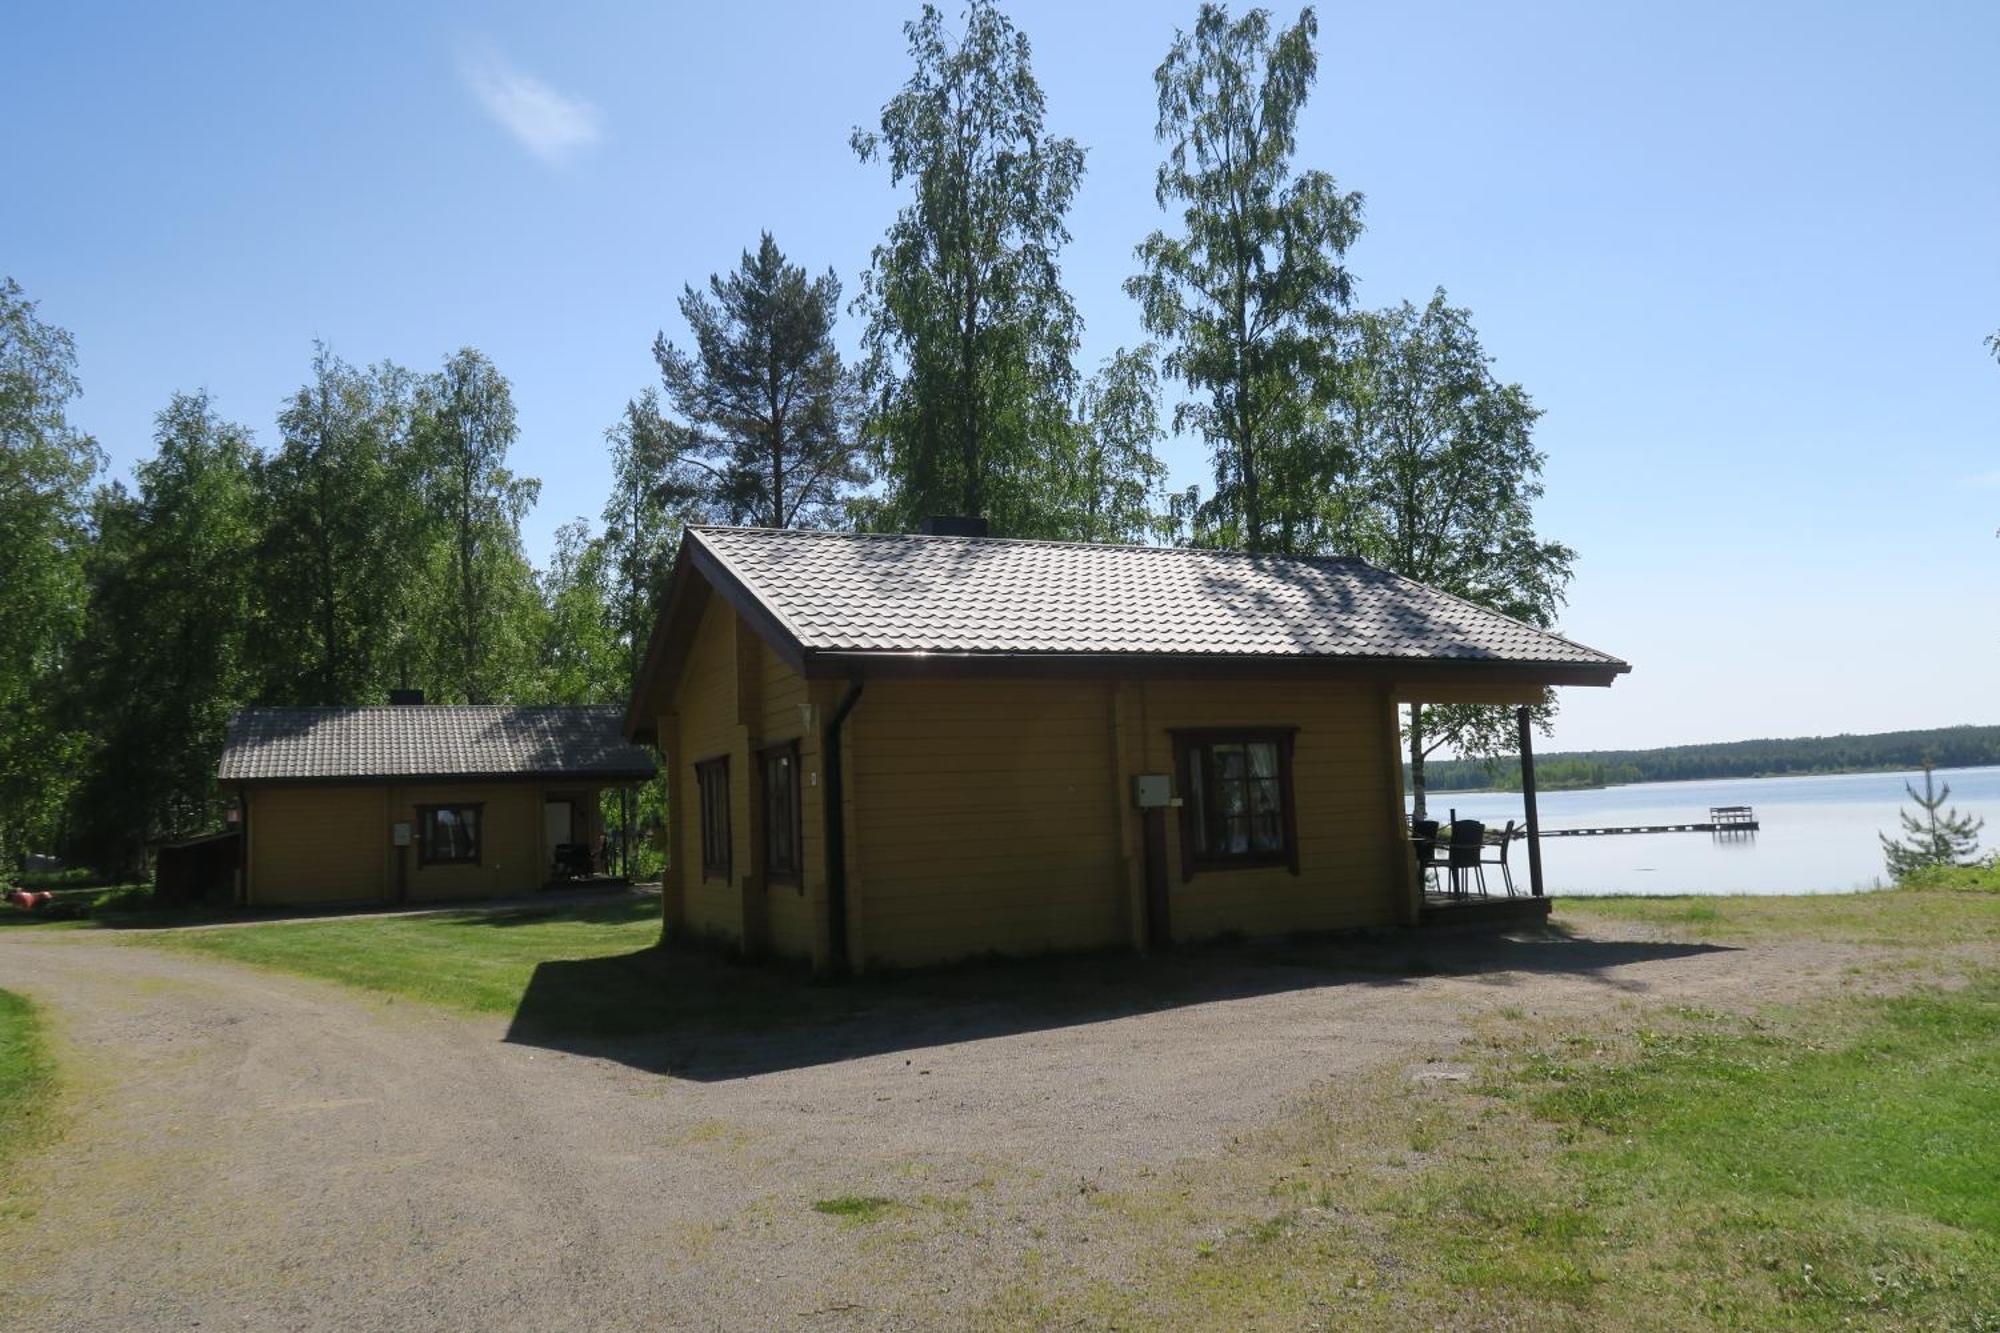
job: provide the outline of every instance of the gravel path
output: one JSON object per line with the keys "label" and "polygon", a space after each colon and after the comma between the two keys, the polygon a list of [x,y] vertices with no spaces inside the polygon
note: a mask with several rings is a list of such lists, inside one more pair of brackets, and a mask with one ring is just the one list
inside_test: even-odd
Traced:
{"label": "gravel path", "polygon": [[[505,1022],[472,1019],[325,984],[76,932],[0,931],[0,984],[33,996],[50,1016],[68,1080],[67,1134],[28,1169],[25,1217],[0,1224],[0,1326],[16,1330],[894,1327],[986,1297],[1026,1241],[1070,1224],[1080,1183],[1222,1150],[1232,1132],[1261,1124],[1321,1081],[1450,1058],[1475,1015],[1508,1005],[1543,1014],[1594,1009],[1624,997],[1728,1005],[1834,984],[1863,952],[1820,943],[1761,946],[1749,951],[1590,939],[1446,940],[1382,945],[1400,958],[1420,949],[1424,974],[1220,960],[1195,1003],[1086,1021],[1034,1022],[997,999],[950,1009],[885,1008],[831,1027],[709,1041],[692,1067],[641,1042],[582,1054],[507,1042]],[[920,1253],[887,1253],[879,1232],[813,1211],[817,1198],[881,1195],[971,1222],[933,1228]],[[671,1063],[693,1078],[647,1072]]]}

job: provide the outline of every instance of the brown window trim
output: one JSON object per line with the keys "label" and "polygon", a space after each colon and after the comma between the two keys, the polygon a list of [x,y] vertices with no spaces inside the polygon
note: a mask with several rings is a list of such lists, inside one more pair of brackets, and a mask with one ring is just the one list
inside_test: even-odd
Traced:
{"label": "brown window trim", "polygon": [[[485,827],[484,802],[445,802],[415,806],[418,868],[433,866],[478,866],[482,864]],[[472,854],[468,857],[434,857],[429,854],[430,839],[428,826],[432,815],[441,810],[469,810],[475,812]]]}
{"label": "brown window trim", "polygon": [[[802,818],[803,800],[799,739],[764,746],[757,752],[759,764],[759,799],[764,803],[762,807],[764,835],[764,869],[766,882],[803,886],[804,855]],[[791,843],[795,864],[785,867],[773,867],[771,858],[768,766],[772,759],[779,756],[788,757],[791,769]]]}
{"label": "brown window trim", "polygon": [[[1182,881],[1191,880],[1198,870],[1209,872],[1282,866],[1295,876],[1300,872],[1293,762],[1294,744],[1299,727],[1293,726],[1169,729],[1176,762],[1176,784],[1183,801],[1179,811]],[[1196,848],[1190,756],[1195,747],[1256,742],[1277,744],[1283,848],[1276,852],[1235,855],[1202,854]]]}
{"label": "brown window trim", "polygon": [[[730,814],[729,756],[725,754],[694,763],[702,881],[718,877],[726,882],[731,878],[733,833]],[[720,791],[719,804],[711,807],[711,773]]]}

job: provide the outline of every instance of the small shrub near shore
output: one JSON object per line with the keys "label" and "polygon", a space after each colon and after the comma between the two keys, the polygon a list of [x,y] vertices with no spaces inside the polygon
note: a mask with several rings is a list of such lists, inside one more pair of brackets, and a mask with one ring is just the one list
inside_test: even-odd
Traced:
{"label": "small shrub near shore", "polygon": [[2000,893],[2000,852],[1969,866],[1933,867],[1914,872],[1899,882],[1898,887],[1908,889]]}

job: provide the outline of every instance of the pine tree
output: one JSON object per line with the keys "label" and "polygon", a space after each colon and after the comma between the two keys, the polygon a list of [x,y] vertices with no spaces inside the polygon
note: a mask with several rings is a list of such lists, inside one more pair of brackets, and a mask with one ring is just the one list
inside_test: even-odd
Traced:
{"label": "pine tree", "polygon": [[1984,820],[1975,816],[1962,814],[1946,805],[1950,795],[1950,786],[1935,784],[1932,765],[1928,760],[1923,766],[1925,786],[1922,795],[1906,781],[1906,790],[1919,812],[1899,811],[1904,837],[1898,841],[1880,835],[1890,875],[1899,882],[1924,869],[1969,864],[1975,857]]}

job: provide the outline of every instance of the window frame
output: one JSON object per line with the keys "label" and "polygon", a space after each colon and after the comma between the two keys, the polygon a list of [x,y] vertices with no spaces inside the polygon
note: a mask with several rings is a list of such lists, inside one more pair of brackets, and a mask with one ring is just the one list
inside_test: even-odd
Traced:
{"label": "window frame", "polygon": [[[1170,729],[1176,764],[1176,782],[1182,801],[1179,820],[1182,882],[1191,880],[1197,872],[1282,867],[1294,875],[1300,874],[1296,800],[1293,763],[1297,726],[1238,727]],[[1205,831],[1196,829],[1196,813],[1213,809],[1212,789],[1197,794],[1192,784],[1192,758],[1196,750],[1204,751],[1203,780],[1212,783],[1216,767],[1212,753],[1216,745],[1272,744],[1276,747],[1281,844],[1277,850],[1236,853],[1205,851],[1199,846]]]}
{"label": "window frame", "polygon": [[[762,818],[764,878],[768,881],[802,886],[805,859],[803,844],[803,799],[799,739],[793,739],[762,747],[758,750],[760,811]],[[793,859],[789,865],[777,865],[773,852],[773,836],[776,826],[771,805],[771,766],[779,758],[789,761],[791,777],[789,787],[790,817],[787,821]]]}
{"label": "window frame", "polygon": [[693,768],[696,783],[701,872],[703,882],[718,877],[726,882],[731,879],[733,834],[730,806],[729,756],[724,754],[695,762]]}
{"label": "window frame", "polygon": [[[435,866],[478,866],[482,864],[485,823],[484,814],[485,802],[441,802],[416,805],[415,810],[418,865],[420,869]],[[442,811],[472,811],[472,845],[470,856],[432,856],[431,851],[431,827],[435,816]]]}

